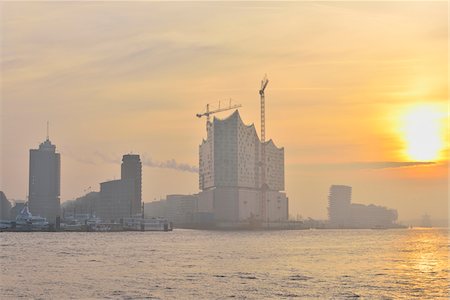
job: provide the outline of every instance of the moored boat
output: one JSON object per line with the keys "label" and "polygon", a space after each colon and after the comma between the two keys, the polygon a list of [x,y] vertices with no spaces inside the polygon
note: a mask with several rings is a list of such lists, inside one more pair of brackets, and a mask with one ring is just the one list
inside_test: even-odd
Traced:
{"label": "moored boat", "polygon": [[46,218],[39,216],[33,216],[29,210],[27,202],[21,211],[17,216],[15,222],[12,222],[11,230],[20,231],[45,231],[49,230],[50,226],[49,227],[49,222],[47,222]]}

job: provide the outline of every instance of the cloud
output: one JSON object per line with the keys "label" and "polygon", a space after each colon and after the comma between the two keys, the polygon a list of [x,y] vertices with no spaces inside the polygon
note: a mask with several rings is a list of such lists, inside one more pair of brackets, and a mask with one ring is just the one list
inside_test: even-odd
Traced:
{"label": "cloud", "polygon": [[323,170],[350,170],[373,169],[387,169],[396,168],[411,167],[420,166],[435,165],[437,162],[422,162],[413,161],[409,162],[356,162],[334,163],[326,164],[322,163],[316,164],[295,164],[299,167],[305,169],[309,171],[316,170],[320,171]]}
{"label": "cloud", "polygon": [[344,164],[342,165],[349,167],[349,168],[364,169],[383,169],[392,168],[411,167],[415,166],[432,165],[437,164],[434,162],[421,162],[413,161],[411,162],[359,162]]}

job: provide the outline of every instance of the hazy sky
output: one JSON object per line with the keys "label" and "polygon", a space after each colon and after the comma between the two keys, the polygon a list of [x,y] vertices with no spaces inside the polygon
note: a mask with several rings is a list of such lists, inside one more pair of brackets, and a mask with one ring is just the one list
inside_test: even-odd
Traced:
{"label": "hazy sky", "polygon": [[[50,138],[62,155],[62,201],[80,196],[90,187],[98,191],[100,182],[120,177],[120,155],[130,152],[137,153],[147,162],[143,169],[143,200],[147,202],[169,194],[198,192],[198,175],[192,171],[198,164],[198,146],[205,135],[205,120],[194,117],[208,104],[231,98],[243,106],[240,110],[245,123],[255,123],[259,132],[259,83],[266,72],[270,81],[266,93],[266,136],[285,148],[286,191],[290,200],[290,213],[319,218],[327,217],[327,197],[330,184],[344,184],[353,186],[353,203],[373,203],[398,209],[400,219],[420,218],[425,211],[435,218],[446,218],[448,213],[448,58],[448,3],[427,2],[202,2],[163,3],[153,2],[1,2],[1,170],[0,188],[10,198],[23,199],[27,196],[29,151],[46,138],[46,121],[50,120]],[[414,161],[433,161],[435,164],[418,164]],[[184,169],[161,168],[157,165]],[[227,117],[226,111],[217,117]]]}

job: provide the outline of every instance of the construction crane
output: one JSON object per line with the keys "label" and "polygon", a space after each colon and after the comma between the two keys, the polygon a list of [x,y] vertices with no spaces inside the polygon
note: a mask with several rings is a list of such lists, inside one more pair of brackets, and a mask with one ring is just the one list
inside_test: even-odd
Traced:
{"label": "construction crane", "polygon": [[267,86],[269,81],[267,77],[267,75],[266,74],[261,82],[261,88],[259,91],[261,102],[261,142],[264,143],[265,141],[265,90]]}
{"label": "construction crane", "polygon": [[196,114],[197,117],[200,118],[206,116],[207,120],[206,124],[207,132],[210,124],[211,124],[210,119],[210,115],[221,112],[237,108],[241,107],[243,105],[237,104],[232,105],[231,102],[231,98],[229,101],[229,105],[226,107],[221,108],[220,105],[220,100],[219,102],[218,109],[212,110],[210,110],[210,106],[208,103],[206,106],[206,110],[205,112]]}
{"label": "construction crane", "polygon": [[259,91],[260,96],[261,114],[261,164],[260,162],[261,168],[261,203],[260,207],[261,209],[260,216],[262,221],[266,221],[266,191],[267,187],[266,180],[266,160],[265,137],[265,90],[267,86],[269,81],[266,74],[261,82],[261,87]]}

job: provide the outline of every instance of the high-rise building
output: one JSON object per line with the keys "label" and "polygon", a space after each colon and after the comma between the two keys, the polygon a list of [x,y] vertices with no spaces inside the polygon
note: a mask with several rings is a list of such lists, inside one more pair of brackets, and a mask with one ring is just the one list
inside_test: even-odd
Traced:
{"label": "high-rise building", "polygon": [[29,182],[29,204],[30,212],[34,215],[38,215],[46,218],[50,222],[55,222],[56,217],[60,215],[60,154],[56,152],[56,146],[51,143],[47,136],[47,139],[42,143],[41,143],[38,149],[30,149]]}
{"label": "high-rise building", "polygon": [[118,180],[115,180],[104,182],[100,184],[100,194],[99,205],[96,211],[97,216],[105,220],[114,221],[118,221],[122,218],[133,216],[133,206],[132,206],[135,190],[135,182],[131,179],[122,179]]}
{"label": "high-rise building", "polygon": [[121,167],[121,179],[130,180],[134,180],[134,195],[131,201],[131,207],[132,215],[138,214],[141,212],[142,190],[141,192],[142,186],[142,164],[139,155],[135,154],[127,154],[123,155]]}
{"label": "high-rise building", "polygon": [[[199,147],[199,186],[202,191],[198,197],[198,212],[213,213],[216,221],[230,222],[245,221],[255,219],[262,219],[272,221],[283,221],[288,219],[288,199],[284,191],[284,148],[277,148],[272,140],[262,144],[256,132],[254,125],[245,125],[242,120],[237,110],[224,120],[214,118],[212,123],[207,125],[207,137]],[[266,202],[266,216],[261,218],[261,168],[264,164],[266,168],[266,183],[267,187],[265,195]],[[261,163],[261,147],[265,147],[266,153],[265,164]]]}
{"label": "high-rise building", "polygon": [[95,214],[105,220],[113,220],[117,221],[123,218],[135,216],[141,214],[141,205],[142,169],[142,164],[139,155],[133,154],[123,155],[121,167],[121,179],[104,182],[100,184],[100,192],[94,210]]}
{"label": "high-rise building", "polygon": [[335,227],[347,227],[350,222],[351,212],[351,203],[352,187],[343,185],[331,185],[328,197],[329,203],[328,211],[330,224]]}

